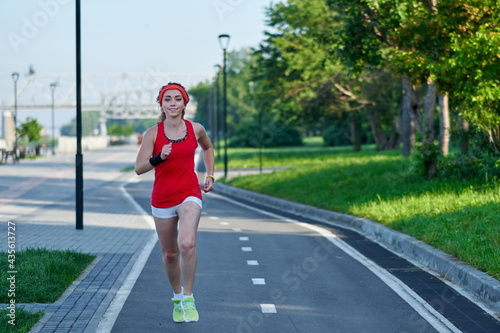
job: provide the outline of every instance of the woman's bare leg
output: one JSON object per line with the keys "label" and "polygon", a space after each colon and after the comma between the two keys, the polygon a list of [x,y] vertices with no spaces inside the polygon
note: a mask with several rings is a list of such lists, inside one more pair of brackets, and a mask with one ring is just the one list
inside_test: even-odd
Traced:
{"label": "woman's bare leg", "polygon": [[179,223],[178,246],[180,253],[180,267],[184,288],[184,295],[192,295],[197,263],[196,239],[196,235],[199,223],[201,212],[200,206],[194,202],[185,202],[179,207],[177,211],[179,218]]}
{"label": "woman's bare leg", "polygon": [[178,221],[178,217],[169,218],[165,219],[154,217],[157,232],[161,247],[163,265],[169,281],[174,293],[178,294],[182,292],[181,283],[181,274],[179,256],[179,249],[177,241],[178,234],[177,229]]}

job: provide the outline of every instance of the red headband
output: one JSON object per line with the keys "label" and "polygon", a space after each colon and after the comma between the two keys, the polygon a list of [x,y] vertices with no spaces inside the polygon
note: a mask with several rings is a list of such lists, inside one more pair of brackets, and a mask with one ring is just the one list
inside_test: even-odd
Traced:
{"label": "red headband", "polygon": [[171,84],[166,86],[165,86],[160,93],[159,98],[159,103],[161,107],[164,94],[167,90],[178,90],[181,94],[183,98],[185,106],[189,101],[189,97],[186,91],[181,87],[177,85]]}

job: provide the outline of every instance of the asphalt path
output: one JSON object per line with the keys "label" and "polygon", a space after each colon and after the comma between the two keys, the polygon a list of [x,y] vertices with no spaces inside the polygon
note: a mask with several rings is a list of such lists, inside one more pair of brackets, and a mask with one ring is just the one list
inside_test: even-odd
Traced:
{"label": "asphalt path", "polygon": [[[216,194],[204,195],[204,207],[197,237],[198,265],[194,293],[201,321],[194,323],[173,323],[171,292],[161,261],[161,251],[157,242],[116,320],[112,332],[364,332],[500,332],[500,324],[477,306],[437,278],[352,231],[329,227],[282,213],[265,211],[247,205],[240,200],[222,197]],[[146,212],[150,211],[151,180],[147,180],[127,185],[126,190]]]}

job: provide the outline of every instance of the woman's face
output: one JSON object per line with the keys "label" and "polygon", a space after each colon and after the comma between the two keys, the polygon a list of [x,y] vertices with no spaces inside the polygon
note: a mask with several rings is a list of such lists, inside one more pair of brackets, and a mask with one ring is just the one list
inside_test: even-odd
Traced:
{"label": "woman's face", "polygon": [[162,107],[162,111],[165,112],[165,115],[171,117],[176,117],[182,114],[185,107],[183,98],[180,91],[176,90],[168,90],[163,94]]}

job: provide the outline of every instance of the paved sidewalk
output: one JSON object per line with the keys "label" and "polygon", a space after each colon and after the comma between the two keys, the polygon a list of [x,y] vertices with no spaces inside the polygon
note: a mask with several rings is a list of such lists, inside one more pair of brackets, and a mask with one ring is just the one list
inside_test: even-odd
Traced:
{"label": "paved sidewalk", "polygon": [[[7,237],[7,221],[16,225],[16,251],[29,247],[40,247],[63,250],[70,249],[94,255],[97,257],[80,278],[71,285],[57,302],[50,304],[17,304],[30,312],[43,311],[46,315],[33,327],[32,332],[95,332],[105,312],[108,308],[146,245],[156,241],[154,227],[141,213],[129,199],[122,187],[129,179],[139,178],[132,172],[119,172],[124,168],[132,166],[135,161],[137,150],[136,146],[112,147],[106,150],[84,153],[84,230],[75,230],[75,186],[74,155],[64,155],[50,156],[36,160],[0,166],[0,216],[2,237]],[[2,242],[2,252],[7,250],[7,242]]]}

